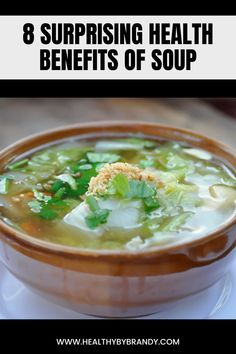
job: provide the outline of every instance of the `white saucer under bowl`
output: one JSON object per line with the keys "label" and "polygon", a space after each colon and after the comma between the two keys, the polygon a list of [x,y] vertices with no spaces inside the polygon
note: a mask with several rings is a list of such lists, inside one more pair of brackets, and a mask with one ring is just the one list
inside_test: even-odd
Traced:
{"label": "white saucer under bowl", "polygon": [[[235,261],[230,272],[216,284],[201,294],[195,295],[175,303],[175,305],[165,311],[140,318],[141,319],[220,319],[236,319],[236,261]],[[3,265],[0,265],[0,318],[3,319],[93,319],[94,317],[74,312],[54,304],[35,294],[29,290],[3,267]]]}

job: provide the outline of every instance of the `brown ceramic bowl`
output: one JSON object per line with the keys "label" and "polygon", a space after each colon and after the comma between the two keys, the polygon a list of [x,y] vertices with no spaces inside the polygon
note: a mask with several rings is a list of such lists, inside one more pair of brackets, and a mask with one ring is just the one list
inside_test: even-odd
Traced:
{"label": "brown ceramic bowl", "polygon": [[[236,237],[236,220],[234,219],[206,236],[180,245],[169,245],[158,248],[132,252],[124,251],[103,251],[85,250],[49,243],[26,235],[14,229],[0,221],[0,256],[2,261],[8,269],[28,287],[55,302],[82,313],[111,317],[144,315],[159,311],[169,304],[177,300],[204,290],[218,281],[228,270],[235,253]],[[45,144],[52,143],[60,139],[79,136],[86,134],[92,135],[120,133],[126,134],[139,132],[152,136],[179,141],[183,141],[211,152],[223,159],[236,171],[236,158],[233,152],[227,147],[216,141],[187,130],[154,124],[131,122],[101,122],[97,123],[80,124],[61,128],[26,138],[7,148],[0,153],[0,169],[19,155]]]}

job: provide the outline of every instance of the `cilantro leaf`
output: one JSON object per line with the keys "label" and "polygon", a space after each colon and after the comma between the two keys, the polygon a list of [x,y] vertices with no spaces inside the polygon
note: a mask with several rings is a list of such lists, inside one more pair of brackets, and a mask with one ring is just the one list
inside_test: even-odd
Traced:
{"label": "cilantro leaf", "polygon": [[130,190],[127,196],[129,198],[139,198],[141,199],[150,197],[155,195],[156,193],[155,188],[151,186],[146,182],[144,181],[134,180],[130,180],[129,183]]}
{"label": "cilantro leaf", "polygon": [[89,215],[85,217],[85,219],[87,226],[91,229],[93,229],[102,224],[105,224],[109,215],[110,211],[106,209],[99,209]]}
{"label": "cilantro leaf", "polygon": [[107,222],[107,219],[110,212],[110,210],[100,208],[96,198],[90,195],[86,198],[86,202],[89,207],[89,208],[91,212],[92,213],[85,217],[85,221],[87,225],[90,229],[94,229],[95,228],[101,224],[103,224]]}

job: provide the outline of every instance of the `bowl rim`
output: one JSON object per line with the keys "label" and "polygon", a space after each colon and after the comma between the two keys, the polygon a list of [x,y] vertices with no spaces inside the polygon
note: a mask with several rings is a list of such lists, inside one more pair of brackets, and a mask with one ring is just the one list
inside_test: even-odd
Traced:
{"label": "bowl rim", "polygon": [[[35,238],[12,227],[0,219],[0,239],[6,238],[6,242],[9,239],[15,243],[34,249],[43,253],[63,256],[68,257],[86,257],[107,258],[131,259],[140,257],[141,255],[156,256],[165,254],[178,252],[187,248],[191,248],[212,240],[224,234],[228,230],[236,224],[236,215],[229,221],[203,236],[196,239],[183,241],[183,242],[150,247],[150,248],[139,250],[110,250],[88,249],[58,244]],[[0,171],[4,165],[1,166],[1,160],[5,154],[11,153],[18,148],[37,139],[72,130],[82,128],[94,128],[98,127],[102,128],[123,126],[132,127],[130,126],[143,127],[147,126],[167,130],[171,133],[177,132],[182,136],[187,135],[199,140],[207,141],[217,147],[227,155],[231,156],[236,161],[236,151],[232,148],[216,139],[209,138],[192,130],[178,127],[172,125],[168,125],[151,122],[146,122],[131,120],[122,121],[118,120],[109,121],[105,120],[103,121],[95,121],[84,123],[80,123],[65,125],[52,129],[48,129],[39,133],[33,134],[18,140],[0,151]],[[52,140],[52,144],[58,141],[72,137],[72,135],[67,137]],[[129,133],[142,133],[142,130],[138,130]],[[38,147],[48,145],[46,143],[36,145]],[[9,161],[16,158],[19,155],[15,155]],[[130,131],[122,132],[125,136]],[[81,134],[75,134],[75,138]],[[143,133],[145,136],[151,135]],[[31,151],[35,148],[28,149]],[[236,170],[236,166],[233,168]]]}

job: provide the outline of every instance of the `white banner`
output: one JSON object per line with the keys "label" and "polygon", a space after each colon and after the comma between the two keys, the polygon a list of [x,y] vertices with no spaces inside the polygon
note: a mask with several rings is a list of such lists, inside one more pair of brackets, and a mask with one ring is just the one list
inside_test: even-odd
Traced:
{"label": "white banner", "polygon": [[0,16],[0,79],[236,79],[236,47],[235,43],[236,27],[236,16],[73,16]]}

